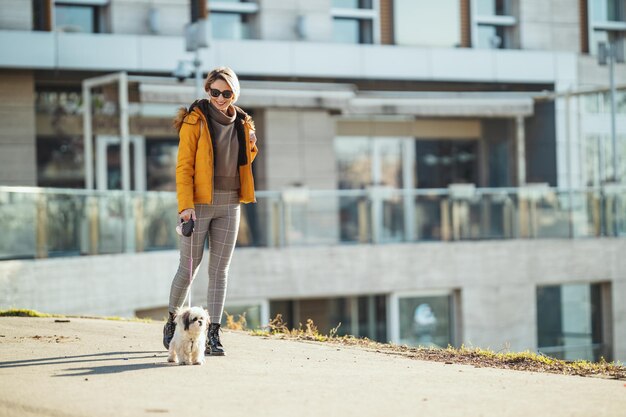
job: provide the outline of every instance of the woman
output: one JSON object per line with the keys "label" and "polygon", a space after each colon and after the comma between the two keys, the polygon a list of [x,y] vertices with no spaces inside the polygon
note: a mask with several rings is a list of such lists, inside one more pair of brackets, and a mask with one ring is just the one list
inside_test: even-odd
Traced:
{"label": "woman", "polygon": [[179,133],[178,161],[176,171],[176,182],[179,216],[182,221],[195,220],[194,231],[191,237],[180,236],[180,264],[172,283],[169,302],[169,318],[164,328],[163,343],[167,350],[175,330],[174,316],[177,308],[183,305],[190,284],[189,255],[193,254],[193,268],[194,274],[201,260],[206,239],[209,239],[209,279],[207,304],[210,320],[205,354],[218,356],[225,355],[219,336],[220,323],[223,311],[229,266],[237,237],[240,215],[240,203],[256,202],[251,164],[258,152],[252,119],[234,104],[239,96],[240,88],[238,78],[232,69],[220,66],[209,73],[203,85],[210,98],[195,101],[189,109],[181,108],[173,122]]}

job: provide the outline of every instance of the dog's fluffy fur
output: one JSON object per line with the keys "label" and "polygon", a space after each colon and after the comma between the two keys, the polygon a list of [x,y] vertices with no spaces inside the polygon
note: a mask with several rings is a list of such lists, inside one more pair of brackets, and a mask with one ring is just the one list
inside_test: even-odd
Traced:
{"label": "dog's fluffy fur", "polygon": [[201,307],[192,307],[177,310],[175,320],[176,326],[174,335],[169,346],[169,351],[168,362],[179,363],[183,365],[188,364],[193,364],[202,365],[204,362],[204,356],[209,318],[208,312]]}

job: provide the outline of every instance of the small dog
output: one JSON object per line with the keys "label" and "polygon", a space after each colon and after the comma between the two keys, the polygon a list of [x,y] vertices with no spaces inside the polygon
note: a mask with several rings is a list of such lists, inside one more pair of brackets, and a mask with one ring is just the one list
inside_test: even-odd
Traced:
{"label": "small dog", "polygon": [[168,362],[179,363],[182,365],[189,364],[203,365],[204,361],[204,356],[209,318],[208,312],[201,307],[192,307],[190,308],[182,308],[177,311],[175,320],[176,326],[173,338],[170,343],[169,350]]}

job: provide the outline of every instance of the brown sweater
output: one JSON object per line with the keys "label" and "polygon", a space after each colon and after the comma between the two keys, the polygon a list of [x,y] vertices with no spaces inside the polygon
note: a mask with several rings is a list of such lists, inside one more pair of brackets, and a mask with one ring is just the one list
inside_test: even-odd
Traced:
{"label": "brown sweater", "polygon": [[232,106],[228,108],[228,116],[209,104],[209,115],[215,137],[213,141],[216,147],[215,152],[216,156],[214,178],[215,189],[222,190],[236,190],[240,188],[240,183],[238,165],[238,154],[239,148],[237,134],[235,127],[236,112]]}

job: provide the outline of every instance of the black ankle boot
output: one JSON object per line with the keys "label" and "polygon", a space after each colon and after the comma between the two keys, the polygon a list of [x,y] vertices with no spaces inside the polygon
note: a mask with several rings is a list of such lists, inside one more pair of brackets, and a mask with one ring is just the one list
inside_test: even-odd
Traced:
{"label": "black ankle boot", "polygon": [[170,342],[173,338],[175,332],[176,324],[174,321],[175,317],[175,313],[169,312],[169,316],[168,320],[165,325],[163,331],[163,344],[165,349],[169,349]]}
{"label": "black ankle boot", "polygon": [[216,356],[221,356],[225,355],[225,353],[219,337],[220,325],[219,323],[210,323],[208,330],[208,335],[206,343],[205,355]]}

